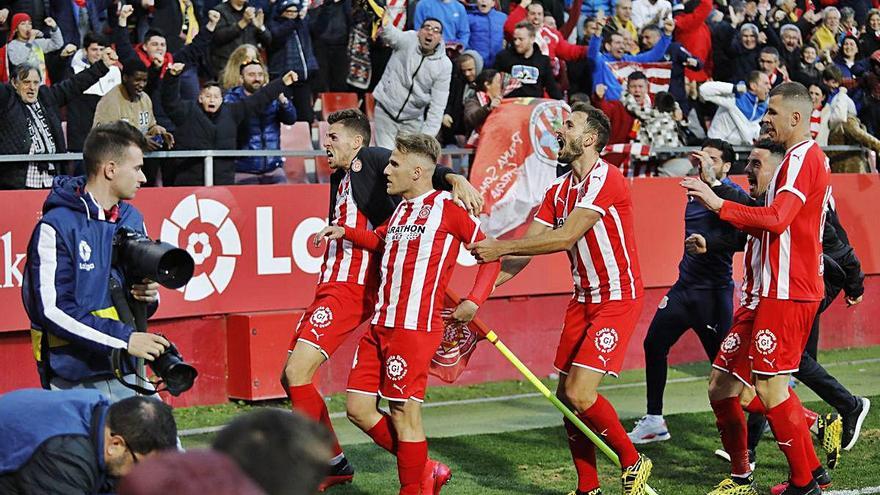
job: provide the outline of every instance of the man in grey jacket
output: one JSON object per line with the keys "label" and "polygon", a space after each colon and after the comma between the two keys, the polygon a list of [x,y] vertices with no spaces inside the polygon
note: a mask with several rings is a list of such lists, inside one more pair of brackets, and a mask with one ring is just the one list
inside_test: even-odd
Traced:
{"label": "man in grey jacket", "polygon": [[446,55],[445,46],[442,41],[443,26],[438,19],[426,18],[418,31],[402,32],[392,24],[387,15],[383,18],[382,38],[392,47],[393,52],[386,69],[373,93],[377,104],[375,115],[376,146],[393,149],[397,132],[422,133],[434,136],[438,134],[449,93],[452,68],[452,63]]}

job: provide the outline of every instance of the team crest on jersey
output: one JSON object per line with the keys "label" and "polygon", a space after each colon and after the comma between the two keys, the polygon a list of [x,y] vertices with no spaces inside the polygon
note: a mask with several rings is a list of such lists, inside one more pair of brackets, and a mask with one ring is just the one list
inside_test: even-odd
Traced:
{"label": "team crest on jersey", "polygon": [[420,210],[418,214],[418,219],[423,219],[427,218],[430,214],[432,208],[431,205],[423,205]]}
{"label": "team crest on jersey", "polygon": [[771,330],[767,329],[757,331],[754,338],[755,347],[759,352],[765,355],[773,353],[777,347],[777,338]]}
{"label": "team crest on jersey", "polygon": [[732,353],[738,350],[741,344],[741,340],[739,335],[734,333],[730,333],[723,341],[721,345],[721,351],[725,353]]}
{"label": "team crest on jersey", "polygon": [[598,331],[594,340],[595,346],[600,352],[607,353],[613,351],[617,346],[619,339],[617,331],[613,328],[609,328],[605,327]]}
{"label": "team crest on jersey", "polygon": [[661,310],[666,308],[668,304],[668,296],[664,296],[658,305],[658,309],[662,309]]}
{"label": "team crest on jersey", "polygon": [[362,170],[362,164],[361,160],[356,158],[357,159],[354,159],[351,165],[351,170],[354,172],[358,172]]}
{"label": "team crest on jersey", "polygon": [[408,370],[407,367],[407,363],[403,357],[399,355],[391,355],[386,361],[386,376],[393,381],[398,381],[402,379],[406,376]]}
{"label": "team crest on jersey", "polygon": [[333,314],[332,310],[328,307],[324,306],[320,306],[314,310],[310,318],[310,323],[314,326],[318,328],[325,328],[331,324],[333,318]]}

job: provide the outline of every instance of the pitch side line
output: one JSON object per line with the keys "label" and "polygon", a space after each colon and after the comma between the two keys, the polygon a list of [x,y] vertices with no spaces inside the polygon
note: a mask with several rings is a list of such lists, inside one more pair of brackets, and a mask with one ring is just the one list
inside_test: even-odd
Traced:
{"label": "pitch side line", "polygon": [[[489,403],[541,397],[539,392],[468,399],[423,403],[422,408],[444,407],[448,406]],[[177,433],[181,437],[213,433],[222,429],[226,425],[215,426],[182,430]],[[880,358],[868,358],[860,360],[840,361],[831,362],[823,365],[826,369],[839,366],[864,364],[880,362]],[[622,384],[613,384],[599,387],[599,391],[633,388],[646,386],[645,381]],[[667,380],[667,384],[685,383],[708,380],[708,376],[696,376],[694,377],[685,377]],[[878,490],[877,491],[865,492],[850,492],[846,491],[836,492],[825,492],[830,494],[842,495],[871,494],[880,493],[880,487],[865,488]],[[345,412],[330,413],[330,419],[340,419],[346,416]]]}
{"label": "pitch side line", "polygon": [[826,495],[867,495],[880,493],[880,486],[875,486],[871,487],[867,487],[858,489],[836,490],[822,492]]}

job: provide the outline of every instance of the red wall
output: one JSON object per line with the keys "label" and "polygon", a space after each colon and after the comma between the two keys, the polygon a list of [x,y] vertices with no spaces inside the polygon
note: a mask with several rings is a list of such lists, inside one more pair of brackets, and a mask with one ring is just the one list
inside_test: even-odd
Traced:
{"label": "red wall", "polygon": [[[302,260],[319,255],[308,250],[297,229],[325,212],[326,187],[294,185],[200,189],[178,188],[141,191],[137,203],[147,218],[148,230],[155,236],[177,205],[192,194],[226,204],[241,236],[241,246],[234,277],[225,292],[221,291],[199,301],[186,301],[180,292],[163,290],[162,320],[154,321],[151,329],[165,333],[201,372],[195,388],[171,402],[178,406],[223,402],[229,396],[258,399],[282,395],[277,381],[286,353],[291,330],[299,316],[295,309],[304,307],[313,295],[314,274],[306,272]],[[500,289],[481,310],[481,317],[527,365],[540,375],[549,374],[571,280],[564,254],[536,259],[521,275]],[[649,288],[637,333],[630,343],[626,368],[643,367],[642,339],[660,298],[676,277],[682,246],[684,197],[675,179],[640,179],[633,182],[637,240],[645,284]],[[0,210],[0,352],[0,392],[38,384],[28,333],[16,329],[26,328],[27,321],[21,307],[16,271],[24,268],[18,254],[23,253],[44,196],[43,192],[10,192],[7,199],[18,208]],[[880,177],[865,175],[837,175],[833,177],[834,194],[840,215],[867,274],[880,275],[880,229],[876,228],[871,205],[880,204]],[[880,294],[874,282],[878,277],[869,277],[865,303],[849,310],[839,300],[824,316],[823,348],[880,344],[880,333],[873,322],[880,321],[880,306],[872,303]],[[289,257],[289,273],[258,274],[257,250],[258,232],[255,209],[272,207],[273,257]],[[466,383],[518,377],[516,371],[489,345],[482,343],[459,382]],[[323,392],[342,391],[356,341],[347,342],[320,373]],[[670,362],[677,363],[704,359],[697,339],[688,333],[671,353]],[[452,288],[465,293],[475,270],[471,267],[458,267]]]}

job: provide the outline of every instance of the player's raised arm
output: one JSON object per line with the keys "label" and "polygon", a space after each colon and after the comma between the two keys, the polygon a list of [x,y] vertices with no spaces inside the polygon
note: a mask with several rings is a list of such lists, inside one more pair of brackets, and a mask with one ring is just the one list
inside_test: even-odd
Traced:
{"label": "player's raised arm", "polygon": [[601,217],[597,211],[583,208],[578,208],[570,214],[561,228],[523,239],[501,241],[489,238],[468,246],[477,261],[490,262],[507,255],[530,256],[545,254],[569,250],[590,229],[598,222]]}
{"label": "player's raised arm", "polygon": [[[520,273],[530,262],[532,258],[531,256],[508,256],[501,260],[501,270],[495,282],[495,287],[499,287]],[[536,218],[530,225],[524,237],[528,238],[547,234],[553,228],[542,221]]]}

